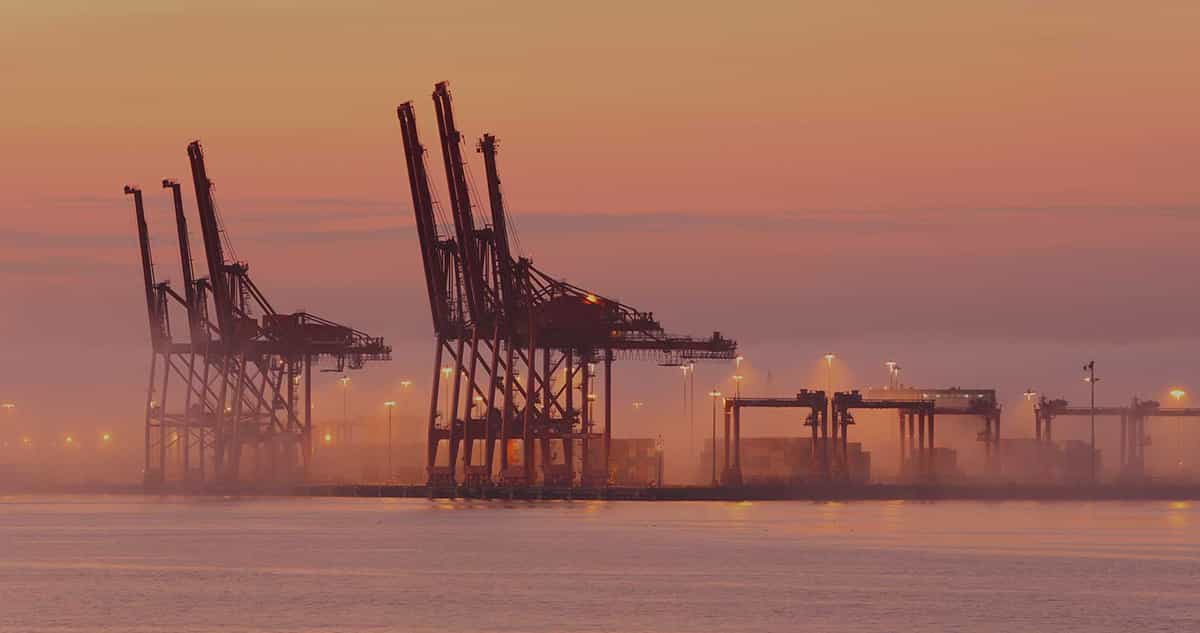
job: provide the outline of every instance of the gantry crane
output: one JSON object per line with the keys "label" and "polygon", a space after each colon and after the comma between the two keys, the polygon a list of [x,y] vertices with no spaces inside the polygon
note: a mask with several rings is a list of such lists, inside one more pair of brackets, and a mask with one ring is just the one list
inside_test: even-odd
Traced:
{"label": "gantry crane", "polygon": [[[166,282],[155,282],[142,190],[128,185],[125,190],[134,200],[150,329],[152,352],[146,408],[145,482],[149,486],[259,483],[292,481],[307,474],[312,455],[311,366],[323,358],[333,359],[337,371],[361,368],[366,360],[388,360],[391,350],[383,340],[305,312],[278,314],[250,277],[247,263],[228,259],[222,241],[224,231],[219,221],[201,145],[193,141],[187,148],[195,190],[208,277],[195,278],[181,186],[176,180],[161,181],[171,193],[179,244],[184,291],[182,296]],[[171,307],[185,311],[188,324],[188,337],[176,339],[170,328]],[[242,473],[244,447],[252,450],[254,473]],[[172,384],[172,375],[183,383],[180,395]]]}
{"label": "gantry crane", "polygon": [[[597,486],[607,484],[612,421],[612,362],[619,357],[651,357],[670,362],[695,359],[733,359],[737,344],[715,332],[710,339],[668,335],[652,315],[545,274],[528,258],[513,255],[498,169],[496,136],[484,134],[476,147],[484,159],[490,216],[476,216],[463,150],[463,138],[454,117],[447,83],[436,84],[433,94],[452,222],[438,222],[439,206],[433,195],[411,101],[397,107],[436,342],[427,441],[427,463],[430,485],[456,487],[460,472],[467,486],[508,485]],[[598,365],[602,363],[603,425],[599,430],[593,414],[593,383]],[[438,406],[444,379],[453,379],[444,412]]]}

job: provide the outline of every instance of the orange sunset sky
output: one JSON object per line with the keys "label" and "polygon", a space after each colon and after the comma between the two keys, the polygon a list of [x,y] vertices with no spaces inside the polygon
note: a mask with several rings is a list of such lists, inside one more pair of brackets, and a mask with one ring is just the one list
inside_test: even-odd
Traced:
{"label": "orange sunset sky", "polygon": [[[1026,388],[1082,400],[1079,365],[1095,357],[1105,402],[1156,396],[1175,384],[1199,391],[1200,118],[1200,3],[1179,1],[641,2],[225,2],[0,0],[0,398],[20,402],[22,413],[58,429],[104,423],[137,432],[149,354],[132,211],[120,188],[128,182],[145,186],[159,278],[179,278],[168,199],[156,185],[165,176],[188,181],[186,142],[202,139],[229,235],[278,310],[306,309],[384,336],[395,346],[394,361],[355,375],[357,414],[374,415],[402,378],[413,378],[424,398],[433,344],[394,108],[415,100],[426,146],[436,153],[430,92],[435,81],[450,80],[461,127],[471,140],[488,130],[502,139],[501,172],[522,248],[540,267],[654,313],[673,331],[705,334],[717,329],[739,340],[752,370],[747,391],[788,393],[819,380],[815,362],[828,349],[842,357],[841,386],[884,383],[883,360],[899,359],[907,383],[997,387],[1015,411]],[[617,378],[618,401],[641,399],[664,416],[677,410],[677,372],[625,361]],[[711,365],[697,371],[698,393],[726,382],[730,367]],[[1006,432],[1032,435],[1031,423],[1014,414]],[[436,184],[445,191],[439,161],[430,161]]]}

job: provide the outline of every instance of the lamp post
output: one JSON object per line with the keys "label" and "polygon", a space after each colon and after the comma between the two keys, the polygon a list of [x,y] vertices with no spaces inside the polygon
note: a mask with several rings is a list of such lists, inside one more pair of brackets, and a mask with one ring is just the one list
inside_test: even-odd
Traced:
{"label": "lamp post", "polygon": [[387,401],[383,403],[388,413],[388,440],[387,444],[388,448],[388,481],[394,476],[393,459],[393,438],[392,411],[396,405],[396,401]]}
{"label": "lamp post", "polygon": [[351,435],[349,430],[348,415],[348,386],[350,382],[350,376],[344,376],[338,380],[342,384],[343,392],[343,432],[346,436],[348,441],[352,441]]}
{"label": "lamp post", "polygon": [[889,373],[889,388],[894,390],[898,388],[898,382],[899,366],[897,362],[893,360],[885,361],[885,365],[888,369]]}
{"label": "lamp post", "polygon": [[717,429],[717,399],[723,395],[714,388],[709,394],[712,399],[712,486],[715,487],[718,485],[717,478],[717,461],[716,457],[717,447],[717,441],[716,437]]}
{"label": "lamp post", "polygon": [[689,423],[689,454],[693,457],[695,456],[694,435],[695,431],[694,426],[694,415],[689,414],[689,374],[694,368],[694,363],[680,365],[683,379],[683,411],[685,418]]}
{"label": "lamp post", "polygon": [[398,403],[402,411],[401,424],[403,428],[403,412],[407,405],[407,392],[413,384],[411,380],[407,379],[402,379],[399,384],[401,388],[401,392]]}
{"label": "lamp post", "polygon": [[695,387],[694,383],[695,369],[695,362],[691,361],[688,365],[689,391],[689,418],[691,427],[694,429],[695,423]]}
{"label": "lamp post", "polygon": [[0,409],[4,410],[6,418],[11,418],[16,407],[15,403],[11,402],[4,402],[0,404]]}
{"label": "lamp post", "polygon": [[[1178,439],[1176,443],[1177,455],[1177,466],[1181,476],[1183,475],[1183,469],[1184,463],[1182,457],[1183,431],[1182,418],[1177,418],[1177,435]],[[1181,402],[1182,398],[1186,396],[1186,391],[1180,388],[1174,388],[1168,394],[1176,400],[1177,404]]]}
{"label": "lamp post", "polygon": [[832,370],[833,362],[836,357],[834,353],[826,353],[823,357],[827,365],[826,380],[827,393],[832,393]]}
{"label": "lamp post", "polygon": [[1027,402],[1030,402],[1035,419],[1035,425],[1038,430],[1038,438],[1040,441],[1040,431],[1041,427],[1040,422],[1037,418],[1037,407],[1038,405],[1035,399],[1039,394],[1031,388],[1027,388],[1022,394]]}
{"label": "lamp post", "polygon": [[1092,484],[1096,482],[1097,475],[1096,468],[1096,450],[1095,427],[1095,384],[1100,379],[1095,376],[1095,364],[1093,360],[1083,366],[1083,370],[1088,373],[1083,380],[1090,385],[1090,453],[1090,464]]}

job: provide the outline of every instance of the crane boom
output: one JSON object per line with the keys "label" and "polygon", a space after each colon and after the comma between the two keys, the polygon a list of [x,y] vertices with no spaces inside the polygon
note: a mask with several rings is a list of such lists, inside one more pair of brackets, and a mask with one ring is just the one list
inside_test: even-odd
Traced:
{"label": "crane boom", "polygon": [[432,199],[424,157],[425,151],[419,140],[412,101],[400,105],[396,111],[400,121],[415,220],[435,331],[442,332],[448,321],[448,307],[440,297],[440,290],[445,284],[444,275],[438,261],[437,248],[438,239]]}
{"label": "crane boom", "polygon": [[197,302],[193,263],[191,254],[187,223],[184,211],[181,186],[178,181],[171,179],[164,179],[161,187],[171,189],[176,223],[185,296],[185,300],[189,321],[190,330],[194,339],[200,328],[199,313],[197,309]]}
{"label": "crane boom", "polygon": [[507,222],[496,161],[497,143],[496,137],[490,134],[484,134],[478,145],[478,151],[483,154],[488,188],[492,222],[492,238],[501,286],[502,296],[507,312],[511,313],[515,307],[515,293],[516,285],[512,279],[513,263],[508,237]]}
{"label": "crane boom", "polygon": [[226,273],[226,268],[218,224],[212,199],[211,182],[208,178],[202,149],[199,141],[192,141],[187,147],[201,224],[202,233],[209,273],[209,280],[217,313],[217,321],[222,340],[227,341],[231,340],[234,334],[233,311],[233,301]]}
{"label": "crane boom", "polygon": [[476,247],[476,234],[461,150],[461,135],[455,125],[447,81],[436,84],[433,95],[447,180],[454,220],[459,254],[463,271],[465,291],[472,318],[479,322],[485,311],[484,300],[485,286]]}
{"label": "crane boom", "polygon": [[163,340],[163,334],[156,292],[156,284],[153,271],[151,247],[145,213],[141,188],[126,185],[123,193],[133,196],[138,234],[142,269],[143,269],[144,287],[149,328],[153,345],[157,347]]}

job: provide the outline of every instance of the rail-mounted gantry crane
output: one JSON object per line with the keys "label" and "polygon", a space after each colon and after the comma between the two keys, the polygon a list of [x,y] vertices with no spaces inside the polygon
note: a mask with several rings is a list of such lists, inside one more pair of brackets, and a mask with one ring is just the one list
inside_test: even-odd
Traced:
{"label": "rail-mounted gantry crane", "polygon": [[1053,444],[1053,429],[1055,418],[1064,416],[1114,418],[1119,418],[1119,478],[1126,480],[1136,481],[1146,477],[1145,460],[1145,447],[1152,442],[1146,428],[1149,418],[1200,418],[1200,408],[1174,407],[1162,407],[1158,401],[1133,398],[1128,406],[1118,406],[1074,407],[1066,399],[1050,399],[1040,396],[1034,408],[1036,438],[1047,444]]}
{"label": "rail-mounted gantry crane", "polygon": [[[668,335],[653,315],[543,273],[529,258],[513,255],[497,163],[498,139],[484,134],[476,146],[484,161],[490,216],[477,217],[463,151],[463,137],[455,121],[447,83],[436,84],[433,97],[452,222],[438,222],[440,206],[434,198],[411,101],[397,107],[436,343],[427,437],[427,463],[430,485],[456,487],[460,472],[467,486],[505,485],[598,486],[607,483],[612,421],[612,363],[617,358],[654,358],[667,363],[705,359],[732,359],[737,345],[717,332],[707,338]],[[450,381],[447,409],[439,412],[439,397],[446,381]],[[594,419],[593,404],[602,393],[602,426]],[[603,369],[600,395],[593,386],[599,366]]]}
{"label": "rail-mounted gantry crane", "polygon": [[[142,191],[133,185],[124,188],[134,201],[152,350],[145,414],[145,485],[150,486],[288,482],[306,475],[312,458],[312,365],[323,359],[332,359],[336,371],[361,368],[366,360],[388,360],[391,350],[383,340],[305,312],[279,314],[250,277],[247,263],[228,258],[201,146],[193,141],[187,148],[195,191],[208,277],[195,277],[181,185],[175,180],[162,180],[162,187],[171,191],[180,252],[183,292],[182,296],[167,282],[156,282]],[[187,336],[177,338],[171,328],[171,308],[184,310],[188,322]],[[242,472],[246,448],[253,454],[253,473]]]}
{"label": "rail-mounted gantry crane", "polygon": [[741,413],[743,408],[779,408],[808,409],[801,425],[809,428],[811,435],[810,476],[830,479],[832,475],[828,435],[828,399],[825,391],[802,390],[792,398],[773,398],[736,396],[724,399],[723,466],[719,482],[727,486],[739,486],[743,484],[741,449]]}

